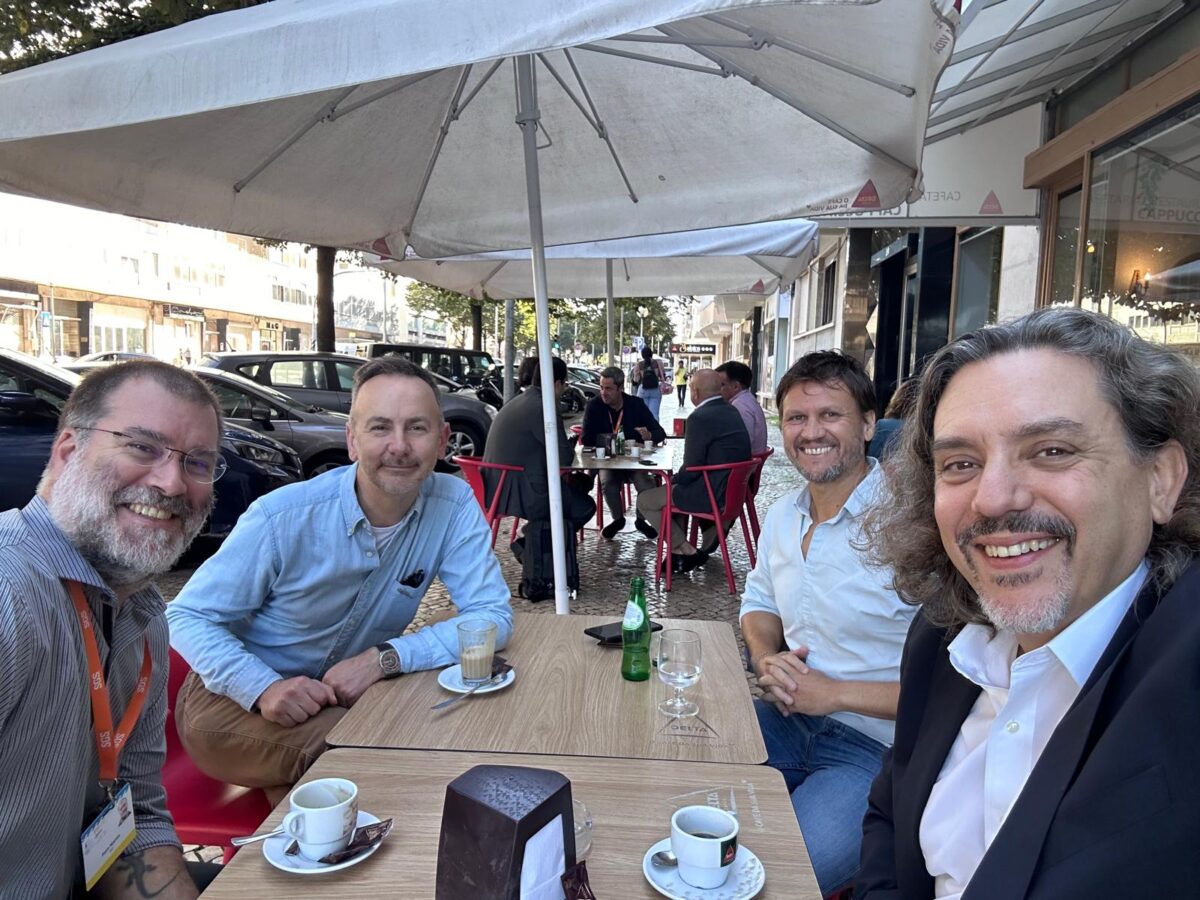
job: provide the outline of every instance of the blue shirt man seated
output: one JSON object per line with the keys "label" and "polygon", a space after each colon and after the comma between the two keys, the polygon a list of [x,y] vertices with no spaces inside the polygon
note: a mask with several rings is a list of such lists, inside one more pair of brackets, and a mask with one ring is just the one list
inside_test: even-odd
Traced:
{"label": "blue shirt man seated", "polygon": [[456,622],[449,619],[404,635],[434,577],[443,581],[462,616],[496,623],[498,648],[504,646],[511,634],[510,594],[491,548],[491,535],[470,489],[463,480],[432,472],[449,439],[431,376],[407,360],[389,357],[372,360],[356,372],[347,439],[353,464],[274,492],[253,503],[218,552],[199,569],[167,611],[173,645],[194,668],[178,697],[176,715],[181,740],[197,765],[216,779],[265,789],[279,799],[325,748],[325,735],[376,680],[457,662]]}
{"label": "blue shirt man seated", "polygon": [[[624,392],[625,376],[619,367],[611,366],[602,370],[600,377],[600,395],[589,402],[585,409],[582,425],[581,446],[594,448],[599,435],[621,433],[627,440],[640,441],[651,440],[658,444],[666,440],[665,432],[644,401]],[[603,497],[612,517],[610,523],[602,529],[602,535],[611,541],[626,525],[622,486],[631,481],[638,493],[655,487],[655,477],[648,473],[630,473],[602,469],[600,476]],[[657,531],[638,511],[634,525],[646,537],[657,538]]]}

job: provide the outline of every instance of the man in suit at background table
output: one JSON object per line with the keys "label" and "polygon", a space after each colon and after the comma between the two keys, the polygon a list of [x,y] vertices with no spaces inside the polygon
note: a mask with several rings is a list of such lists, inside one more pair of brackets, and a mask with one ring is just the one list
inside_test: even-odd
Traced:
{"label": "man in suit at background table", "polygon": [[[711,512],[711,507],[703,473],[688,471],[690,467],[726,464],[750,460],[750,439],[740,413],[721,397],[720,378],[713,369],[698,369],[690,379],[690,394],[694,408],[687,421],[683,467],[671,478],[671,509],[682,512]],[[701,546],[709,549],[697,549],[687,541],[684,525],[687,516],[675,516],[671,528],[672,564],[676,572],[691,571],[707,561],[715,539],[716,526],[708,522],[702,532]],[[666,487],[660,486],[639,493],[637,504],[639,513],[651,523],[659,523],[666,503]],[[709,473],[716,502],[723,505],[728,474],[724,472]]]}

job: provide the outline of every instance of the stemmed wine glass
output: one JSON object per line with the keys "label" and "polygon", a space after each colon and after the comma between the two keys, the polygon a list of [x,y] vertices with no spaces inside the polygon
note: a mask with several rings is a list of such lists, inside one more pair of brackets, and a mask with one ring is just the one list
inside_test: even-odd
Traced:
{"label": "stemmed wine glass", "polygon": [[701,672],[701,641],[698,632],[685,629],[666,629],[659,634],[657,665],[659,678],[673,689],[674,693],[672,697],[659,703],[657,708],[666,715],[674,717],[690,717],[698,714],[698,705],[682,696],[684,689],[698,683]]}

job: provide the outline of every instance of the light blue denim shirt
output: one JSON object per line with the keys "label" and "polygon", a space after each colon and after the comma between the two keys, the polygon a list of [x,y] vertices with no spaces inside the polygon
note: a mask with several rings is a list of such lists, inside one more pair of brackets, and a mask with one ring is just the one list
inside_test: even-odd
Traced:
{"label": "light blue denim shirt", "polygon": [[433,474],[423,483],[419,497],[380,556],[370,525],[356,498],[356,464],[275,491],[253,502],[215,555],[203,564],[167,609],[172,644],[214,693],[227,695],[249,711],[265,689],[276,680],[302,675],[319,679],[336,663],[386,641],[396,648],[405,673],[447,665],[458,660],[456,622],[450,619],[401,637],[435,575],[445,584],[461,616],[490,620],[498,625],[497,647],[505,646],[512,632],[510,593],[491,547],[491,535],[468,484],[449,475]]}

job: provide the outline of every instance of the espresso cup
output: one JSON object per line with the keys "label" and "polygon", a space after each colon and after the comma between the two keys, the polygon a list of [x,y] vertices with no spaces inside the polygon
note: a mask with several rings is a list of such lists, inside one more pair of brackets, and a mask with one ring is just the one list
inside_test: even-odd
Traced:
{"label": "espresso cup", "polygon": [[605,459],[607,455],[607,449],[601,445],[597,445],[595,449],[595,458],[599,460]]}
{"label": "espresso cup", "polygon": [[652,439],[648,439],[643,442],[643,449],[646,451],[652,451],[654,448],[654,442]]}
{"label": "espresso cup", "polygon": [[325,778],[309,782],[293,790],[289,799],[290,811],[281,822],[280,828],[297,841],[300,855],[306,859],[315,861],[346,848],[350,842],[357,822],[358,805],[357,798],[357,786],[351,781],[339,778]]}
{"label": "espresso cup", "polygon": [[641,451],[641,447],[636,443],[632,443],[628,449],[629,456],[634,459],[639,458]]}
{"label": "espresso cup", "polygon": [[690,886],[703,889],[719,888],[727,879],[737,855],[738,820],[731,814],[723,810],[707,806],[687,806],[675,812],[671,820],[671,848],[678,860],[678,872],[681,879]]}

